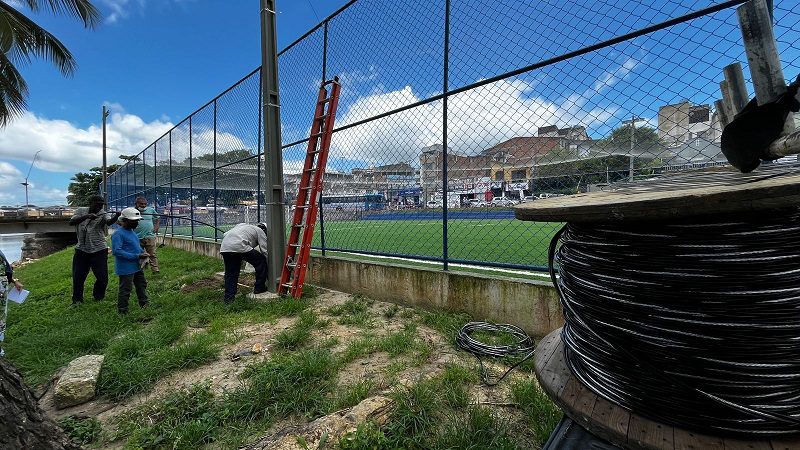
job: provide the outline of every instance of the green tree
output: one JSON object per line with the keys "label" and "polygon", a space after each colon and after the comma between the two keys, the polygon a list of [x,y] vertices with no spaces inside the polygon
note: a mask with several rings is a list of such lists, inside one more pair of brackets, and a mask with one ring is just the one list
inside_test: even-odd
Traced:
{"label": "green tree", "polygon": [[598,145],[597,147],[600,152],[613,150],[616,153],[629,153],[631,148],[631,142],[633,142],[633,153],[636,154],[646,153],[655,154],[659,153],[666,148],[666,143],[659,137],[656,129],[645,126],[635,127],[632,138],[631,133],[631,125],[629,124],[617,128],[612,131],[610,136],[597,141]]}
{"label": "green tree", "polygon": [[[102,167],[92,167],[89,172],[78,172],[71,178],[71,182],[68,187],[68,194],[67,198],[69,206],[87,206],[89,202],[89,198],[94,195],[98,195],[100,191],[99,187],[102,182]],[[121,165],[114,164],[107,167],[109,176],[117,170]]]}
{"label": "green tree", "polygon": [[[27,108],[28,87],[16,66],[26,64],[35,58],[40,58],[52,63],[65,76],[71,76],[75,71],[77,64],[72,54],[57,38],[13,7],[6,1],[0,0],[0,57],[0,126],[6,126],[8,122]],[[93,28],[99,23],[100,13],[89,0],[20,0],[33,14],[42,10],[47,10],[57,15],[67,15],[79,19],[86,28]]]}

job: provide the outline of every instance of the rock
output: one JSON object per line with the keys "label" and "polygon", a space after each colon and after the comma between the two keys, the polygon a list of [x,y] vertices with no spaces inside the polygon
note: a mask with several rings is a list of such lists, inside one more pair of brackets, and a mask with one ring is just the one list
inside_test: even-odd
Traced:
{"label": "rock", "polygon": [[262,352],[263,350],[263,345],[260,343],[255,343],[252,347],[251,349],[252,353],[257,354]]}
{"label": "rock", "polygon": [[291,426],[251,444],[240,448],[250,450],[301,450],[311,448],[328,448],[346,434],[355,431],[359,424],[369,421],[374,421],[379,424],[386,423],[392,404],[392,400],[385,396],[378,395],[365,399],[356,406],[321,417],[308,424],[297,426]]}
{"label": "rock", "polygon": [[54,392],[54,400],[57,408],[61,409],[67,407],[84,403],[94,398],[96,386],[102,364],[104,357],[103,355],[86,355],[75,359],[70,363],[57,383]]}

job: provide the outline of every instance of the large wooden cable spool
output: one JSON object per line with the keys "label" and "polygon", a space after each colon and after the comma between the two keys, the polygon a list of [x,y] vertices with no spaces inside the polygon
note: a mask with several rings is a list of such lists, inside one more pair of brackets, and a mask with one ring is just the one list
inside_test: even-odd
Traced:
{"label": "large wooden cable spool", "polygon": [[[749,174],[742,174],[731,168],[721,168],[663,176],[634,183],[626,183],[606,191],[539,200],[517,207],[515,213],[519,220],[598,224],[622,224],[628,226],[648,222],[681,224],[721,216],[756,216],[780,210],[795,209],[800,205],[800,166],[793,164],[769,164]],[[794,434],[775,437],[722,436],[715,433],[689,430],[652,420],[637,412],[628,410],[594,393],[571,372],[565,358],[564,343],[561,338],[561,330],[557,330],[540,342],[536,350],[536,375],[543,389],[566,414],[597,435],[623,448],[638,449],[716,448],[721,449],[800,449],[800,435]]]}

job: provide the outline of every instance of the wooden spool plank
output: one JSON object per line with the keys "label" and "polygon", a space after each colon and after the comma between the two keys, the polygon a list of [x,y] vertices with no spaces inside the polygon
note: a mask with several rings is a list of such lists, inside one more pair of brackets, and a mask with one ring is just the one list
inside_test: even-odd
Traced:
{"label": "wooden spool plank", "polygon": [[725,448],[723,438],[710,436],[681,429],[675,427],[674,432],[674,445],[676,450],[724,450]]}
{"label": "wooden spool plank", "polygon": [[542,340],[536,349],[536,354],[551,355],[545,359],[536,358],[535,363],[535,373],[543,390],[552,398],[559,397],[568,379],[571,375],[564,362],[563,346],[561,343],[560,334],[561,328],[551,333]]}
{"label": "wooden spool plank", "polygon": [[773,450],[772,446],[769,442],[761,441],[750,441],[740,440],[731,438],[727,438],[723,440],[725,450]]}
{"label": "wooden spool plank", "polygon": [[674,432],[673,427],[657,423],[636,414],[631,414],[627,439],[629,445],[636,445],[638,448],[660,450],[674,448]]}
{"label": "wooden spool plank", "polygon": [[772,450],[796,450],[800,449],[800,436],[796,435],[791,436],[775,438],[770,441],[772,445]]}
{"label": "wooden spool plank", "polygon": [[514,207],[516,219],[530,221],[599,223],[608,222],[658,220],[678,220],[684,218],[732,213],[741,214],[771,209],[795,207],[800,203],[800,166],[793,164],[772,164],[763,166],[750,174],[743,174],[730,167],[682,173],[631,183],[622,183],[610,190],[537,200]]}
{"label": "wooden spool plank", "polygon": [[597,397],[591,418],[598,426],[609,431],[612,435],[621,436],[627,436],[630,419],[630,412],[607,400],[601,397]]}

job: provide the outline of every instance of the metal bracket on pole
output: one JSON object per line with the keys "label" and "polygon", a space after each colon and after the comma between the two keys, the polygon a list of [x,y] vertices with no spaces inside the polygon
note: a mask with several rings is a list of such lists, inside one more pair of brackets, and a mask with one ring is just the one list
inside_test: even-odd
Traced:
{"label": "metal bracket on pole", "polygon": [[282,162],[282,146],[280,131],[280,109],[277,60],[277,41],[275,7],[275,0],[261,0],[261,30],[262,56],[261,77],[263,134],[264,132],[263,149],[265,158],[264,173],[265,198],[267,223],[269,229],[267,255],[268,253],[267,286],[270,292],[277,292],[277,285],[283,265],[283,254],[286,244],[284,209],[282,204],[284,200]]}

